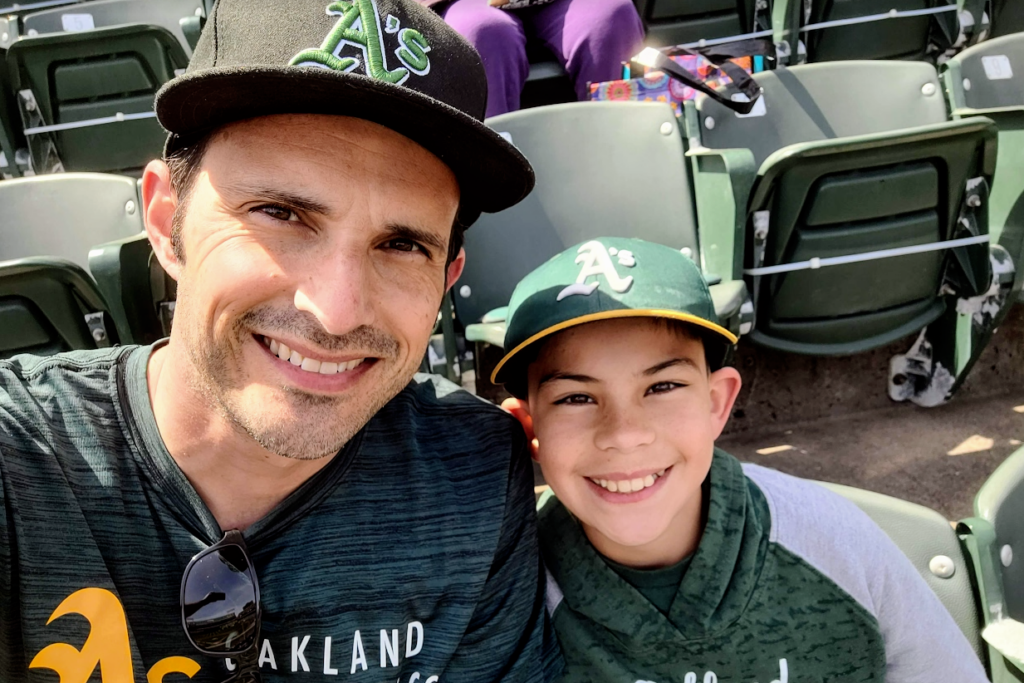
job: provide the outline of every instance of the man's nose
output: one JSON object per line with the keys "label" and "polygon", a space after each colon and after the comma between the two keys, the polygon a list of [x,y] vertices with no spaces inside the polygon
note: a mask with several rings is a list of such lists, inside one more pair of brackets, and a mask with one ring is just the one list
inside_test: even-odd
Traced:
{"label": "man's nose", "polygon": [[373,285],[370,281],[373,272],[365,254],[353,251],[341,251],[330,258],[303,264],[304,272],[300,275],[294,298],[295,307],[301,311],[305,311],[315,316],[327,333],[340,336],[362,325],[369,325],[373,323],[372,297]]}
{"label": "man's nose", "polygon": [[653,442],[655,437],[654,430],[645,417],[642,407],[623,403],[607,406],[601,413],[599,417],[600,422],[595,437],[595,444],[601,451],[615,451],[627,453]]}

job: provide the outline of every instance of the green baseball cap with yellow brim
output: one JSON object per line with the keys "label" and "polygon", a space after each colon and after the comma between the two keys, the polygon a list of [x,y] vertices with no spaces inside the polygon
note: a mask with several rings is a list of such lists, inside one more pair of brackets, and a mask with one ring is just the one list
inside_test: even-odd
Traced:
{"label": "green baseball cap with yellow brim", "polygon": [[735,344],[738,337],[720,325],[707,284],[696,264],[679,250],[639,239],[602,237],[571,247],[535,269],[518,284],[510,300],[504,346],[507,352],[492,373],[492,383],[507,384],[513,393],[511,384],[525,375],[524,360],[532,359],[531,348],[552,335],[571,327],[600,320],[641,317],[672,319],[693,325],[706,343],[713,342],[724,350]]}

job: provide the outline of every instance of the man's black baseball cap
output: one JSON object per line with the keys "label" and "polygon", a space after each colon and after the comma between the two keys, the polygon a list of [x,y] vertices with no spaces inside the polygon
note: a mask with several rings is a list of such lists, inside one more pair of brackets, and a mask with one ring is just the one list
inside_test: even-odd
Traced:
{"label": "man's black baseball cap", "polygon": [[449,166],[459,181],[462,197],[461,218],[468,224],[481,211],[496,212],[518,203],[533,189],[534,173],[528,162],[511,144],[482,123],[487,99],[487,83],[481,60],[476,50],[431,10],[411,0],[217,0],[186,72],[167,83],[157,95],[155,107],[159,121],[170,134],[164,152],[171,153],[224,124],[271,114],[302,113],[352,116],[381,124],[417,142]]}

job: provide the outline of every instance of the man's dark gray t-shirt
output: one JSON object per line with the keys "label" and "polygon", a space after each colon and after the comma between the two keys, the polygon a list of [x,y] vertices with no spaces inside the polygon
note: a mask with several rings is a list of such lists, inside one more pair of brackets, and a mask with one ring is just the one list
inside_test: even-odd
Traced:
{"label": "man's dark gray t-shirt", "polygon": [[[260,586],[263,617],[258,659],[264,680],[423,682],[543,681],[543,668],[558,656],[545,628],[529,459],[521,430],[512,417],[439,379],[419,375],[325,467],[244,534]],[[22,356],[0,363],[0,679],[5,683],[28,681],[127,683],[221,682],[229,675],[222,660],[201,655],[191,646],[182,629],[179,594],[182,572],[192,556],[221,538],[223,531],[162,444],[149,399],[145,374],[151,347],[127,347],[41,358]]]}

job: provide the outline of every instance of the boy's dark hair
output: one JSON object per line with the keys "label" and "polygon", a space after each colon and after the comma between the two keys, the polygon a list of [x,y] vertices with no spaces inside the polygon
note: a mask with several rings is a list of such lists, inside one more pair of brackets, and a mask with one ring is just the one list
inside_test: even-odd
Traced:
{"label": "boy's dark hair", "polygon": [[[683,337],[701,342],[704,350],[706,367],[709,374],[725,367],[730,359],[732,346],[724,341],[721,336],[706,330],[700,326],[672,318],[651,317],[646,319],[656,326]],[[517,364],[513,380],[506,382],[505,389],[512,395],[523,400],[527,399],[527,369],[538,357],[544,346],[555,337],[549,336],[523,351],[521,358],[514,360]]]}
{"label": "boy's dark hair", "polygon": [[[185,259],[181,238],[183,223],[197,176],[207,149],[217,131],[212,131],[200,137],[193,142],[181,145],[164,159],[169,169],[171,186],[178,200],[172,224],[171,242],[174,253],[179,262],[184,263]],[[467,226],[461,223],[458,211],[450,234],[447,257],[445,265],[446,269],[457,256],[464,243],[464,234]]]}

